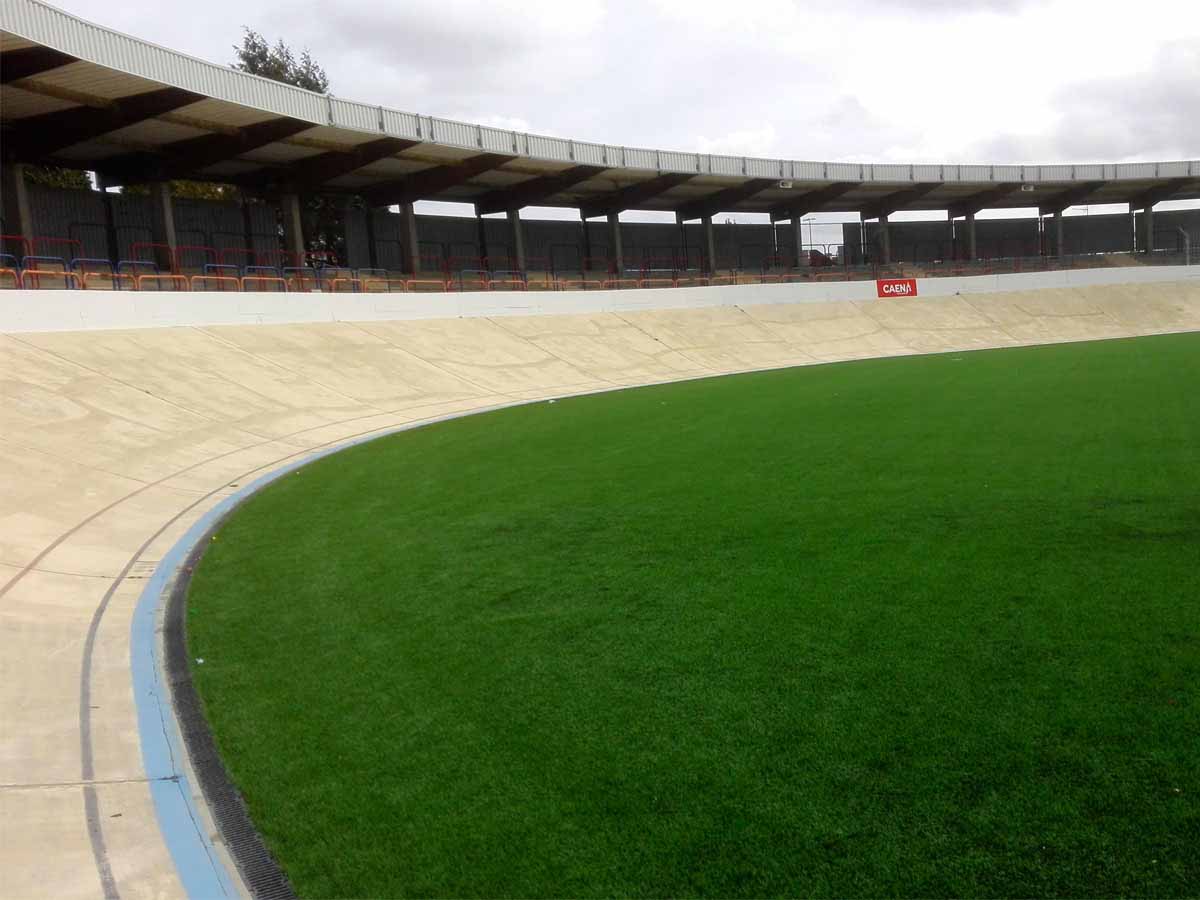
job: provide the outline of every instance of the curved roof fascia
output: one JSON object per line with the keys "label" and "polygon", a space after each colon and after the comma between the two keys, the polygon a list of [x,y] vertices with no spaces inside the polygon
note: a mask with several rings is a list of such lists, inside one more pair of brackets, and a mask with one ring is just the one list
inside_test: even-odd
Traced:
{"label": "curved roof fascia", "polygon": [[311,92],[189,56],[81,19],[38,0],[6,0],[0,7],[0,29],[107,68],[261,111],[344,130],[542,160],[657,172],[820,182],[968,182],[977,183],[1103,181],[1131,179],[1200,178],[1200,160],[1149,162],[1028,165],[849,163],[731,156],[619,146],[530,134],[412,113]]}

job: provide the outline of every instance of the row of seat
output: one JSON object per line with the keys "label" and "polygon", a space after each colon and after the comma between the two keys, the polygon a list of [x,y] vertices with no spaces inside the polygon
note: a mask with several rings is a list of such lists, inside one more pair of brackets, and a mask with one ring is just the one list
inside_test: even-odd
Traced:
{"label": "row of seat", "polygon": [[746,273],[675,275],[667,273],[642,277],[635,274],[602,278],[561,278],[489,277],[483,273],[471,278],[420,277],[397,274],[361,276],[357,274],[327,279],[319,279],[301,274],[288,276],[254,273],[245,275],[152,273],[50,271],[35,269],[17,270],[3,267],[0,271],[0,288],[96,290],[255,292],[409,293],[424,292],[607,290],[788,283],[811,281],[847,281],[873,278],[877,274],[869,271],[837,270],[830,272],[797,271],[785,273],[750,274]]}

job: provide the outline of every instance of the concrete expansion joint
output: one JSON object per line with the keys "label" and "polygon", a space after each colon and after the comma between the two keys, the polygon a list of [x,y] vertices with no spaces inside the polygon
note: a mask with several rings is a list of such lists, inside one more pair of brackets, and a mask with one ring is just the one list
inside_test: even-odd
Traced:
{"label": "concrete expansion joint", "polygon": [[119,573],[115,572],[85,572],[64,570],[35,566],[26,566],[19,564],[0,560],[0,566],[18,571],[25,570],[34,573],[75,578],[86,578],[104,580],[116,578]]}
{"label": "concrete expansion joint", "polygon": [[146,784],[156,782],[169,782],[178,781],[179,775],[170,775],[168,776],[131,778],[117,779],[99,779],[57,782],[31,783],[0,783],[0,790],[20,790],[69,788],[114,785],[135,784]]}

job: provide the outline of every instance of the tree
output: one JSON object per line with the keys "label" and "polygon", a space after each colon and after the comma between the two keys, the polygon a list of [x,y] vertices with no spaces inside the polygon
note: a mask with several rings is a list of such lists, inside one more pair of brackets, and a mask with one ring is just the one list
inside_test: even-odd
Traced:
{"label": "tree", "polygon": [[[298,61],[290,48],[280,39],[272,48],[264,36],[244,25],[242,46],[234,46],[238,61],[231,65],[235,69],[321,93],[327,92],[329,82],[325,72],[312,58],[308,50],[303,50]],[[186,180],[175,180],[170,183],[171,195],[176,198],[228,201],[239,195],[233,186]],[[131,186],[125,190],[130,194],[147,193],[145,187]]]}
{"label": "tree", "polygon": [[[239,192],[235,186],[216,183],[187,180],[171,180],[169,184],[170,195],[175,198],[209,200],[227,202],[236,201]],[[149,186],[141,183],[122,186],[122,193],[134,196],[144,196],[149,194]]]}
{"label": "tree", "polygon": [[[232,68],[319,93],[328,93],[329,81],[324,69],[314,61],[306,47],[297,60],[292,50],[280,39],[272,46],[263,35],[243,25],[243,44],[234,46],[237,59]],[[345,202],[338,199],[318,196],[304,198],[302,214],[306,221],[307,244],[309,249],[330,251],[340,258],[345,259]]]}
{"label": "tree", "polygon": [[47,165],[28,165],[25,170],[26,180],[31,183],[57,188],[91,190],[93,185],[86,171]]}
{"label": "tree", "polygon": [[263,35],[243,25],[243,40],[241,46],[233,46],[238,60],[232,68],[319,93],[328,93],[329,81],[324,69],[314,61],[307,48],[302,51],[298,62],[292,51],[281,39],[272,47]]}

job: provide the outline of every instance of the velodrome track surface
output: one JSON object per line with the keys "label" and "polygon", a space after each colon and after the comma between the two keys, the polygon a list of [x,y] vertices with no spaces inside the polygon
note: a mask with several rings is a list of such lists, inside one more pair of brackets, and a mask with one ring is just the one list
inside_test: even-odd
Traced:
{"label": "velodrome track surface", "polygon": [[[788,302],[787,288],[769,295],[735,288],[729,305],[554,315],[33,332],[11,326],[0,337],[0,771],[0,896],[175,896],[203,881],[206,858],[175,863],[167,846],[183,823],[203,833],[209,825],[191,823],[180,795],[192,789],[183,759],[143,753],[155,730],[173,732],[158,719],[153,678],[134,667],[153,648],[149,630],[134,638],[134,610],[159,563],[201,516],[259,476],[341,444],[416,423],[527,400],[732,372],[863,358],[1200,330],[1200,274],[1193,268],[1159,283],[1123,283],[912,299]],[[766,296],[781,302],[742,304]]]}

